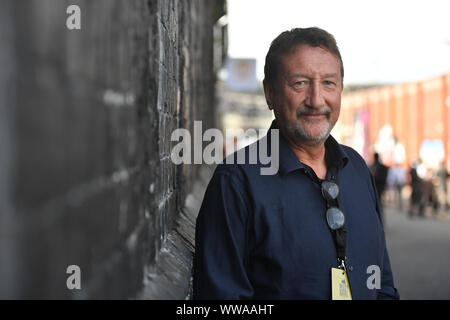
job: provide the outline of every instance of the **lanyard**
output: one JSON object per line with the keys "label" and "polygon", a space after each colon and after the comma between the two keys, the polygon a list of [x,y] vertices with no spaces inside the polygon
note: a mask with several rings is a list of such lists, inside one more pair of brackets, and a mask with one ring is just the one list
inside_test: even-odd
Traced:
{"label": "lanyard", "polygon": [[[346,227],[344,222],[342,228],[332,231],[333,237],[335,244],[339,266],[345,269],[346,251]],[[330,169],[331,175],[331,180],[339,186],[338,177],[338,172],[336,166],[332,165]],[[341,197],[340,199],[341,192],[339,192],[337,199],[337,207],[342,211]]]}
{"label": "lanyard", "polygon": [[[338,261],[338,267],[345,270],[346,250],[346,229],[345,224],[342,228],[335,230],[329,229],[332,235],[334,242],[336,250]],[[316,183],[321,187],[321,181],[310,167],[304,164],[307,169],[306,170],[307,175],[312,179],[312,181]],[[335,165],[330,166],[331,181],[335,183],[339,186],[338,179],[338,171]],[[335,202],[336,206],[341,210],[342,207],[340,197],[340,191]],[[328,201],[327,204],[328,207]]]}

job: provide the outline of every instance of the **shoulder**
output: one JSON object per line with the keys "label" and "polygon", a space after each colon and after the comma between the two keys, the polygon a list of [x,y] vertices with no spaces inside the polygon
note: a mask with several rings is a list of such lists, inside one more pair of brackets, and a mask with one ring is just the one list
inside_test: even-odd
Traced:
{"label": "shoulder", "polygon": [[207,211],[211,208],[216,211],[225,208],[234,208],[230,211],[243,212],[249,212],[249,202],[251,198],[251,194],[249,191],[249,180],[244,165],[235,163],[231,164],[227,164],[224,159],[223,163],[217,165],[211,178],[208,184],[203,198],[202,211]]}
{"label": "shoulder", "polygon": [[347,165],[351,165],[357,172],[357,173],[367,175],[365,174],[370,174],[370,171],[365,161],[362,157],[357,151],[350,147],[345,145],[340,144],[340,146],[343,151],[348,158],[348,162]]}
{"label": "shoulder", "polygon": [[349,160],[349,162],[354,163],[361,165],[367,166],[364,160],[360,154],[357,151],[350,147],[342,144],[339,145],[343,151],[347,156]]}
{"label": "shoulder", "polygon": [[261,151],[260,149],[261,143],[265,143],[264,137],[232,153],[223,159],[222,163],[218,164],[215,173],[219,175],[230,175],[239,179],[244,180],[251,177],[260,170],[261,167],[264,166],[261,162]]}
{"label": "shoulder", "polygon": [[372,174],[367,165],[365,161],[359,153],[352,148],[344,145],[340,145],[342,149],[348,157],[348,161],[346,166],[343,170],[347,172],[344,176],[348,178],[349,176],[354,177],[351,179],[356,179],[360,181],[363,185],[367,186],[370,193],[374,202],[377,203],[378,201],[376,195],[376,189],[374,184],[374,180]]}
{"label": "shoulder", "polygon": [[240,182],[243,182],[245,178],[245,173],[241,165],[237,164],[229,164],[225,163],[225,158],[223,163],[218,164],[214,172],[213,177],[218,178],[230,178],[234,180],[236,180]]}

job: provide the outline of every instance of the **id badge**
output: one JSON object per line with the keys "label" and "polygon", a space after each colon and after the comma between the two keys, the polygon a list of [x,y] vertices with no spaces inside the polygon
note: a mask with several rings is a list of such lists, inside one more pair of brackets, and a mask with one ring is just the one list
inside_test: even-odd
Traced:
{"label": "id badge", "polygon": [[349,283],[346,271],[341,269],[336,268],[332,268],[331,271],[332,293],[332,300],[352,300],[352,297]]}

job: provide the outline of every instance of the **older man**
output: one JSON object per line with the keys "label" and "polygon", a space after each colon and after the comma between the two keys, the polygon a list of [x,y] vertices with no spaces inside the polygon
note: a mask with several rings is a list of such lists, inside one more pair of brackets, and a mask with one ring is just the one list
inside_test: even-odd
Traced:
{"label": "older man", "polygon": [[[297,29],[281,33],[272,43],[266,58],[264,86],[267,103],[275,115],[267,140],[270,144],[277,143],[279,147],[279,171],[274,175],[262,175],[259,169],[263,164],[222,164],[218,166],[207,189],[197,221],[196,230],[196,252],[194,262],[194,298],[199,299],[398,299],[399,295],[394,285],[380,213],[380,205],[370,173],[363,159],[351,148],[338,144],[330,133],[339,116],[344,72],[341,56],[333,36],[319,28]],[[272,141],[270,132],[277,129],[281,132],[279,141]]]}

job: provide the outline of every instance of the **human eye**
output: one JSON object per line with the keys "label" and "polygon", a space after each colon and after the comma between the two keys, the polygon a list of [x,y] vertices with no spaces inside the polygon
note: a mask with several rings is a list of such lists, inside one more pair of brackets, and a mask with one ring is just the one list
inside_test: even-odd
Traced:
{"label": "human eye", "polygon": [[331,80],[324,80],[323,83],[324,87],[329,89],[333,89],[337,87],[337,83],[335,81]]}
{"label": "human eye", "polygon": [[297,80],[294,82],[294,86],[299,87],[303,87],[307,86],[308,83],[307,80]]}

